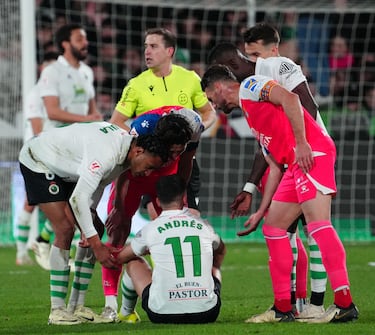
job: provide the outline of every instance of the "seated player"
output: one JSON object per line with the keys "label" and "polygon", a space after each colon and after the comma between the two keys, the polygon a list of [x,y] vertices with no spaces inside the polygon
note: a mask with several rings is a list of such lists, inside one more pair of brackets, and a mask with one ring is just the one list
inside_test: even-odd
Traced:
{"label": "seated player", "polygon": [[[142,300],[142,306],[151,321],[155,323],[205,323],[214,322],[219,315],[221,304],[220,294],[221,284],[221,274],[220,269],[225,253],[225,245],[209,224],[191,213],[184,206],[183,198],[186,191],[185,181],[178,175],[161,176],[157,183],[157,201],[163,210],[159,217],[143,228],[130,243],[117,256],[117,261],[121,263],[127,263],[122,280],[122,305],[118,316],[119,320],[139,322],[140,318],[134,309],[137,301],[137,294]],[[153,271],[142,255],[151,254],[153,262]]]}

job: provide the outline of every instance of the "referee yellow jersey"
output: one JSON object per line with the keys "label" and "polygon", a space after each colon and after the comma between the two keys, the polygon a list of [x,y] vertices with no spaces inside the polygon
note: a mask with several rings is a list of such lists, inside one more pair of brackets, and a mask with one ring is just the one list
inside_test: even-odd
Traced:
{"label": "referee yellow jersey", "polygon": [[205,105],[209,101],[201,88],[199,76],[193,71],[189,70],[177,65],[172,65],[172,71],[167,77],[156,77],[150,69],[146,70],[136,77],[132,78],[125,87],[123,91],[120,99],[116,106],[116,110],[129,118],[132,118],[150,110],[166,105],[177,105],[188,108],[193,109],[199,108]]}

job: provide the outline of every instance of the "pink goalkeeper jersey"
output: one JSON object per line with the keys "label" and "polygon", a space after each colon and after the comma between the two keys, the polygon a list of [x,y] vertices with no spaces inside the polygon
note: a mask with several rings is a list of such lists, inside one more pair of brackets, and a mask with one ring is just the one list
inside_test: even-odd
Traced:
{"label": "pink goalkeeper jersey", "polygon": [[[271,154],[278,163],[292,165],[295,160],[294,147],[295,149],[295,140],[292,128],[289,119],[281,106],[277,106],[271,103],[267,102],[271,89],[278,83],[271,78],[259,75],[254,75],[245,79],[241,84],[239,95],[241,107],[248,123],[254,135],[262,147]],[[304,109],[304,117],[306,137],[313,151],[326,153],[327,149],[331,149],[334,144],[332,140],[329,136]]]}

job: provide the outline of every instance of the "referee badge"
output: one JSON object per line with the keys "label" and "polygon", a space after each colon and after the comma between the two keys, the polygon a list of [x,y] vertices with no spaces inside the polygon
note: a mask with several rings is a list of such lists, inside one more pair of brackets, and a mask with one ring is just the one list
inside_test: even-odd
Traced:
{"label": "referee badge", "polygon": [[49,186],[48,190],[50,194],[55,195],[59,193],[59,186],[55,183],[51,183]]}

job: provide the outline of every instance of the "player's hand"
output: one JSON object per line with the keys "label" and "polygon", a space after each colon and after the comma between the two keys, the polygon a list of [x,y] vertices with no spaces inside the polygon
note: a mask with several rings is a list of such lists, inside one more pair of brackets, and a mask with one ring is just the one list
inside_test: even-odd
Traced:
{"label": "player's hand", "polygon": [[260,211],[257,211],[257,212],[251,215],[247,221],[245,221],[244,226],[245,227],[249,227],[245,230],[237,232],[237,235],[240,236],[245,236],[251,233],[256,230],[259,224],[264,216],[264,212]]}
{"label": "player's hand", "polygon": [[295,158],[296,162],[304,173],[307,173],[311,170],[314,165],[314,160],[312,150],[310,145],[308,142],[304,142],[296,145],[295,150]]}
{"label": "player's hand", "polygon": [[244,191],[241,191],[236,197],[230,206],[231,212],[231,219],[235,218],[235,217],[248,215],[249,212],[251,207],[252,199],[252,194]]}
{"label": "player's hand", "polygon": [[81,237],[79,242],[78,243],[79,247],[83,248],[87,248],[91,246],[90,245],[88,241],[83,233],[81,233]]}
{"label": "player's hand", "polygon": [[101,264],[103,266],[108,268],[117,269],[119,265],[117,264],[116,260],[115,253],[112,253],[113,250],[112,250],[101,243],[101,244],[96,246],[95,249],[93,246],[93,250],[96,258]]}

